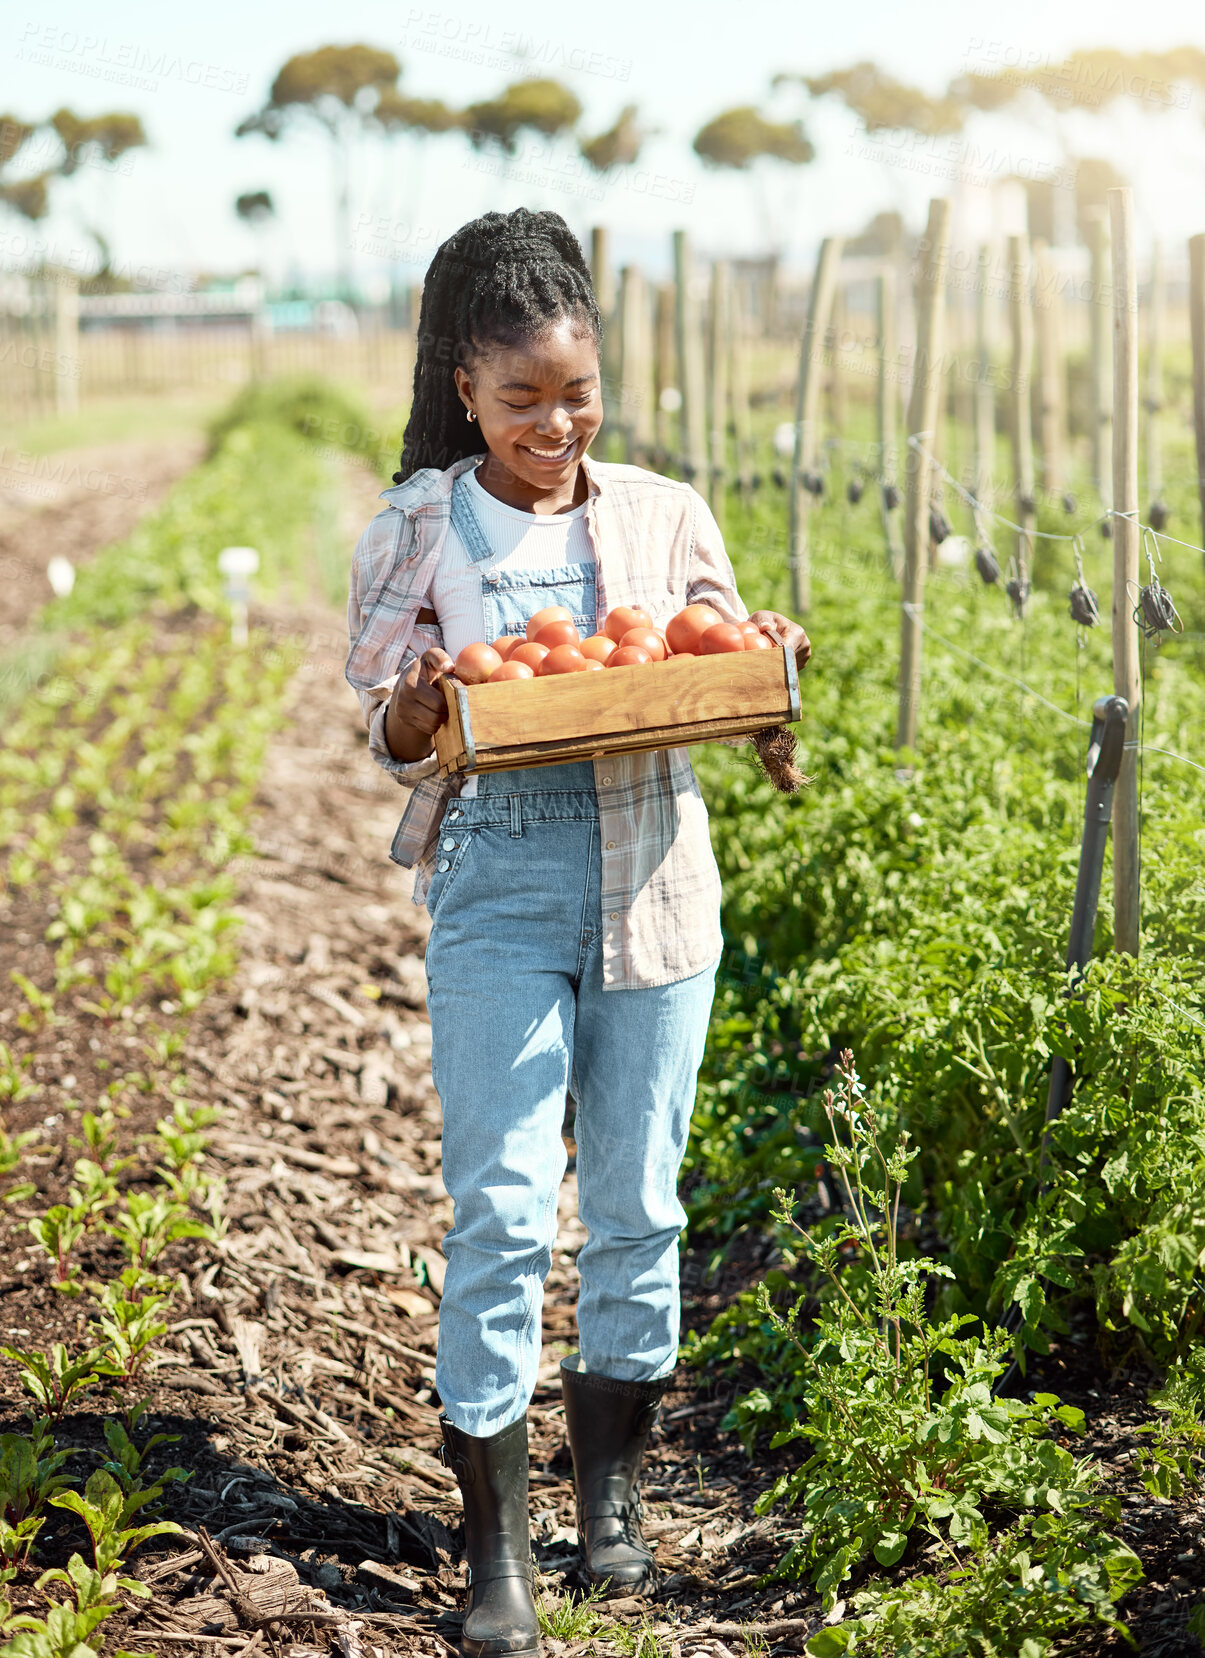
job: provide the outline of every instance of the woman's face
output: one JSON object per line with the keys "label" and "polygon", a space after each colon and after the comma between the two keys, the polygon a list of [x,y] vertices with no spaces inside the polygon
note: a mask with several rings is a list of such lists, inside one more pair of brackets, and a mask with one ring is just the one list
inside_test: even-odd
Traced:
{"label": "woman's face", "polygon": [[489,345],[473,358],[469,370],[457,365],[454,378],[463,404],[475,413],[489,451],[527,491],[541,495],[573,483],[578,463],[601,426],[603,415],[598,355],[593,338],[576,319],[563,318],[538,337],[515,347]]}

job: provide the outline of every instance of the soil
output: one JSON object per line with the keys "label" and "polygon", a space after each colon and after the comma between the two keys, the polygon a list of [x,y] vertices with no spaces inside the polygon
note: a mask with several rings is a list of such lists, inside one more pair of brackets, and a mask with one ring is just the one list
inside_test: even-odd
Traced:
{"label": "soil", "polygon": [[[54,1060],[33,1073],[41,1092],[7,1112],[9,1130],[38,1126],[47,1148],[30,1159],[44,1200],[63,1195],[77,1150],[68,1144],[64,1101],[114,1093],[131,1147],[167,1110],[171,1071],[148,1046],[158,1025],[188,1032],[179,1061],[192,1102],[221,1107],[208,1159],[227,1179],[228,1232],[218,1244],[174,1244],[162,1263],[188,1286],[136,1396],[151,1402],[140,1431],[179,1435],[151,1465],[181,1464],[192,1477],[168,1488],[167,1511],[186,1530],[143,1547],[134,1568],[153,1593],[104,1626],[107,1645],[170,1654],[374,1657],[455,1651],[462,1578],[459,1492],[441,1463],[433,1365],[443,1264],[439,1242],[452,1217],[439,1175],[440,1108],[430,1077],[423,956],[429,921],[387,852],[405,797],[370,759],[357,701],[343,677],[347,638],[341,613],[314,602],[252,614],[269,638],[303,637],[305,653],[258,792],[254,854],[238,861],[241,960],[235,977],[186,1021],[167,1002],[110,1022],[82,1018],[61,1028]],[[718,1658],[751,1650],[798,1652],[824,1616],[807,1586],[763,1582],[793,1535],[790,1514],[756,1515],[754,1503],[786,1464],[786,1451],[746,1454],[721,1425],[733,1383],[680,1369],[647,1458],[642,1493],[662,1579],[654,1594],[607,1603],[610,1619],[659,1634],[666,1654]],[[1102,1372],[1091,1351],[1069,1342],[1028,1379],[1089,1413],[1088,1443],[1126,1507],[1122,1534],[1142,1556],[1148,1579],[1125,1606],[1142,1652],[1164,1658],[1199,1652],[1184,1626],[1205,1582],[1200,1503],[1163,1504],[1146,1496],[1129,1463],[1153,1378]],[[582,1240],[571,1164],[561,1195],[559,1240],[546,1290],[543,1355],[530,1416],[533,1541],[543,1584],[553,1594],[579,1585],[572,1487],[556,1371],[574,1341],[574,1255]],[[24,1224],[33,1206],[14,1203],[0,1269],[0,1334],[14,1346],[85,1342],[85,1304],[59,1296]],[[702,1327],[762,1266],[761,1240],[745,1237],[718,1278],[702,1248],[684,1264],[685,1322]],[[36,981],[49,960],[36,893],[0,904],[0,983],[18,962]],[[95,1451],[121,1401],[92,1394],[67,1410],[60,1441]],[[77,1521],[56,1511],[39,1540],[39,1566],[59,1564],[84,1541]],[[375,483],[349,473],[347,542],[377,508]],[[12,1364],[0,1371],[0,1427],[16,1427],[24,1402]],[[116,1245],[104,1239],[85,1260],[86,1275],[115,1269]],[[549,1655],[586,1653],[588,1639],[548,1639]],[[19,1605],[40,1605],[27,1571],[13,1588]],[[11,1008],[4,1010],[0,1036],[24,1052]],[[125,1180],[146,1178],[152,1154],[143,1147]],[[1095,1652],[1128,1650],[1093,1635]]]}
{"label": "soil", "polygon": [[54,595],[45,571],[52,557],[64,556],[79,568],[100,548],[126,538],[142,516],[158,504],[175,481],[199,462],[204,444],[198,435],[180,434],[167,441],[140,440],[37,455],[0,447],[0,653],[15,640],[32,614]]}

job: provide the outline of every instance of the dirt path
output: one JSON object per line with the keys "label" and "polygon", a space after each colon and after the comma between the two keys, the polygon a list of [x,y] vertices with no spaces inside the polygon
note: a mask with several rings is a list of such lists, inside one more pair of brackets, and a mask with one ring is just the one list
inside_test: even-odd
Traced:
{"label": "dirt path", "polygon": [[165,440],[139,440],[37,455],[0,445],[0,651],[15,640],[33,612],[53,596],[45,571],[51,558],[65,555],[77,567],[87,562],[101,547],[127,537],[141,517],[160,502],[172,484],[200,460],[204,442],[199,435],[175,434]]}

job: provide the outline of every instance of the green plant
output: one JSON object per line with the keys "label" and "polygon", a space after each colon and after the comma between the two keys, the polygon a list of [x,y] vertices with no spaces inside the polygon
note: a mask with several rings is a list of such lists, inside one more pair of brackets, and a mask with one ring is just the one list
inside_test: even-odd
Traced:
{"label": "green plant", "polygon": [[128,1110],[122,1107],[120,1111],[107,1107],[99,1113],[84,1109],[80,1115],[81,1136],[70,1135],[69,1142],[74,1148],[86,1153],[90,1159],[109,1175],[115,1176],[134,1163],[135,1157],[118,1157],[119,1144],[117,1133],[118,1116],[128,1116]]}
{"label": "green plant", "polygon": [[1205,1348],[1197,1346],[1169,1372],[1162,1389],[1151,1396],[1160,1414],[1154,1422],[1140,1426],[1136,1431],[1151,1436],[1151,1450],[1138,1453],[1137,1469],[1147,1490],[1155,1497],[1178,1499],[1188,1490],[1200,1485],[1205,1467]]}
{"label": "green plant", "polygon": [[46,1413],[51,1422],[57,1423],[71,1403],[91,1388],[101,1384],[113,1374],[105,1347],[90,1348],[77,1359],[71,1359],[64,1344],[56,1341],[46,1353],[0,1345],[0,1353],[17,1365],[21,1383]]}
{"label": "green plant", "polygon": [[[847,1217],[830,1223],[822,1237],[796,1224],[785,1192],[776,1193],[778,1222],[800,1238],[808,1261],[831,1286],[831,1297],[820,1302],[813,1330],[801,1329],[804,1295],[782,1316],[762,1286],[762,1312],[781,1336],[795,1346],[806,1415],[774,1435],[774,1447],[804,1437],[812,1451],[800,1467],[782,1475],[756,1505],[760,1513],[779,1502],[803,1508],[801,1535],[778,1568],[786,1576],[808,1571],[831,1609],[841,1585],[867,1555],[888,1566],[899,1560],[915,1527],[936,1538],[955,1567],[958,1545],[981,1545],[988,1534],[984,1506],[1016,1511],[1036,1507],[1063,1514],[1086,1506],[1096,1483],[1096,1471],[1045,1436],[1051,1426],[1079,1432],[1083,1414],[1041,1393],[1030,1403],[993,1396],[992,1385],[1004,1371],[1011,1339],[1007,1331],[967,1332],[978,1321],[969,1313],[933,1320],[926,1309],[926,1285],[951,1270],[929,1260],[901,1256],[898,1232],[901,1195],[913,1156],[904,1134],[893,1150],[883,1146],[874,1110],[847,1050],[836,1067],[837,1090],[826,1090],[823,1105],[832,1139],[824,1152],[843,1189]],[[844,1254],[854,1251],[863,1277],[855,1298]]]}
{"label": "green plant", "polygon": [[0,1101],[16,1104],[38,1092],[38,1085],[28,1080],[25,1074],[32,1062],[32,1054],[18,1058],[5,1043],[0,1042]]}
{"label": "green plant", "polygon": [[154,1343],[168,1330],[160,1311],[168,1304],[172,1280],[147,1273],[142,1267],[132,1265],[125,1268],[115,1280],[91,1284],[87,1287],[98,1305],[97,1319],[106,1341],[106,1348],[114,1373],[127,1385],[141,1375]]}
{"label": "green plant", "polygon": [[[8,1178],[17,1168],[27,1148],[38,1140],[37,1132],[32,1130],[10,1135],[4,1127],[0,1124],[0,1182]],[[30,1182],[23,1182],[9,1188],[2,1194],[5,1202],[18,1201],[36,1193],[36,1186]]]}
{"label": "green plant", "polygon": [[79,1286],[75,1279],[78,1268],[71,1260],[72,1250],[84,1233],[87,1210],[82,1207],[58,1204],[50,1207],[44,1215],[28,1222],[29,1231],[40,1246],[51,1257],[56,1273],[52,1287],[69,1294],[79,1294]]}
{"label": "green plant", "polygon": [[[656,1632],[644,1621],[634,1629],[619,1625],[611,1625],[605,1632],[611,1644],[626,1658],[666,1658],[666,1647]],[[746,1638],[746,1651],[755,1654],[769,1650],[763,1644],[761,1648],[750,1647]]]}
{"label": "green plant", "polygon": [[[150,1589],[135,1578],[118,1576],[115,1571],[102,1572],[88,1566],[77,1552],[70,1557],[66,1569],[53,1568],[40,1575],[36,1587],[43,1592],[53,1583],[63,1583],[73,1592],[75,1608],[63,1603],[52,1605],[45,1619],[23,1616],[9,1619],[6,1628],[21,1631],[0,1650],[8,1658],[95,1658],[95,1650],[88,1642],[93,1632],[103,1620],[119,1609],[117,1595],[119,1588],[144,1598],[150,1594]],[[132,1654],[118,1653],[115,1658],[135,1658]]]}
{"label": "green plant", "polygon": [[879,1580],[852,1597],[856,1615],[812,1635],[805,1650],[813,1658],[956,1658],[1043,1658],[1056,1643],[1088,1626],[1105,1627],[1134,1642],[1113,1612],[1117,1602],[1143,1575],[1135,1554],[1080,1519],[1057,1514],[1028,1516],[993,1541],[980,1541],[969,1563],[952,1571],[944,1582],[930,1576],[914,1577],[889,1588]]}
{"label": "green plant", "polygon": [[152,1193],[128,1192],[126,1209],[105,1225],[105,1229],[117,1239],[130,1262],[137,1266],[145,1266],[157,1259],[171,1243],[187,1238],[213,1238],[213,1228],[193,1217],[185,1206],[168,1193],[161,1190]]}
{"label": "green plant", "polygon": [[[193,1475],[180,1466],[169,1467],[157,1476],[152,1487],[145,1486],[143,1465],[147,1455],[159,1445],[177,1443],[181,1436],[161,1433],[153,1434],[139,1450],[131,1436],[146,1413],[149,1404],[144,1400],[134,1405],[127,1413],[126,1424],[112,1418],[106,1419],[103,1429],[111,1458],[101,1465],[115,1480],[126,1495],[150,1489],[153,1499],[168,1483],[184,1483]],[[154,1514],[153,1502],[147,1512]]]}
{"label": "green plant", "polygon": [[44,1523],[44,1508],[53,1495],[68,1483],[68,1476],[59,1473],[63,1463],[74,1453],[71,1449],[55,1450],[48,1417],[33,1420],[28,1434],[7,1433],[0,1436],[0,1559],[6,1567],[20,1564],[26,1559],[35,1538]]}
{"label": "green plant", "polygon": [[104,1209],[116,1201],[118,1193],[116,1181],[111,1172],[89,1159],[81,1158],[76,1160],[74,1171],[75,1183],[69,1189],[69,1196],[76,1212],[86,1222],[91,1222]]}
{"label": "green plant", "polygon": [[10,973],[10,978],[22,992],[29,1006],[17,1016],[18,1027],[27,1032],[35,1031],[45,1024],[58,1022],[54,1013],[54,995],[40,990],[28,976],[14,968]]}
{"label": "green plant", "polygon": [[565,1640],[582,1640],[599,1633],[607,1622],[598,1607],[604,1593],[602,1586],[575,1597],[571,1592],[550,1603],[547,1594],[542,1594],[536,1598],[536,1612],[541,1631],[548,1637]]}
{"label": "green plant", "polygon": [[90,1475],[83,1491],[63,1490],[51,1499],[52,1505],[71,1511],[84,1521],[92,1541],[95,1568],[104,1575],[121,1564],[130,1553],[143,1542],[154,1536],[179,1533],[181,1528],[175,1522],[160,1520],[134,1526],[129,1523],[141,1509],[162,1495],[162,1485],[125,1491],[107,1468],[99,1468]]}

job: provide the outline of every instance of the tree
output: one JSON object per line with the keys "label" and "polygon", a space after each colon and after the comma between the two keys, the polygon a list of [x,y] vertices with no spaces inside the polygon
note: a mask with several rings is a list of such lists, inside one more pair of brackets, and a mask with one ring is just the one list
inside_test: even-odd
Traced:
{"label": "tree", "polygon": [[800,121],[772,122],[751,106],[741,106],[723,112],[705,124],[695,136],[692,148],[708,167],[746,170],[760,157],[770,157],[795,165],[805,165],[814,159],[815,151]]}
{"label": "tree", "polygon": [[[80,117],[65,106],[41,122],[28,122],[9,115],[0,117],[0,202],[31,222],[43,219],[50,210],[53,181],[74,176],[87,166],[112,166],[131,149],[147,146],[148,141],[139,117],[129,112],[111,112],[91,117]],[[94,225],[85,227],[97,246],[100,268],[92,281],[107,285],[111,277],[110,244],[103,232]],[[37,171],[21,171],[34,163],[35,152],[47,149],[54,153],[49,165],[40,166]]]}
{"label": "tree", "polygon": [[261,226],[274,215],[275,211],[270,193],[265,190],[240,194],[235,200],[235,212],[242,221],[254,227]]}
{"label": "tree", "polygon": [[536,78],[512,83],[496,98],[470,104],[463,113],[462,125],[474,149],[496,146],[509,156],[515,155],[520,134],[525,128],[547,137],[555,137],[572,129],[581,116],[582,106],[571,90],[555,80]]}
{"label": "tree", "polygon": [[238,124],[236,137],[257,133],[275,141],[297,123],[318,127],[330,139],[334,164],[337,249],[336,266],[341,297],[350,298],[350,148],[353,135],[369,128],[381,99],[395,89],[402,66],[391,52],[361,44],[342,46],[329,45],[288,59],[277,74],[264,107]]}
{"label": "tree", "polygon": [[961,101],[948,95],[933,99],[919,89],[893,78],[872,62],[863,60],[845,69],[832,71],[817,77],[776,75],[772,84],[776,88],[793,80],[802,84],[813,98],[836,96],[861,120],[866,131],[905,130],[933,136],[961,131],[965,117],[965,109]]}
{"label": "tree", "polygon": [[623,107],[613,126],[591,139],[582,139],[579,143],[579,151],[590,167],[601,174],[614,168],[634,165],[649,131],[638,124],[638,106],[631,104]]}

